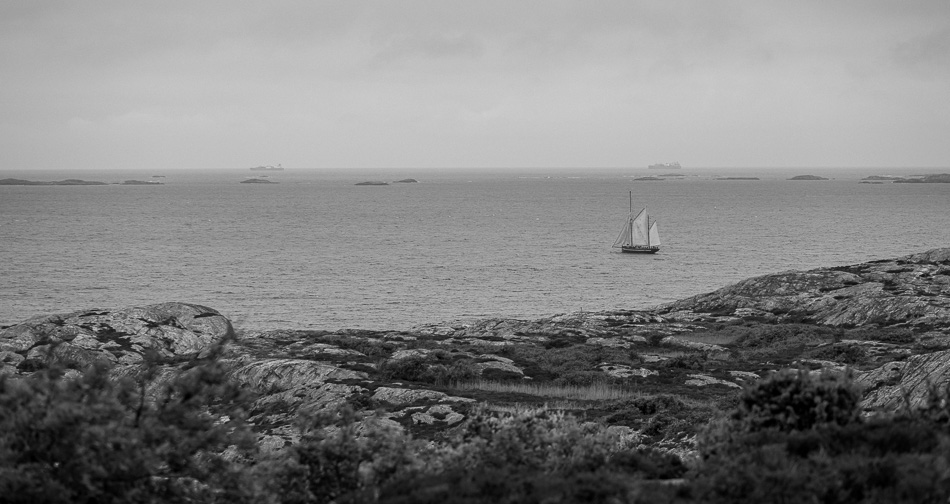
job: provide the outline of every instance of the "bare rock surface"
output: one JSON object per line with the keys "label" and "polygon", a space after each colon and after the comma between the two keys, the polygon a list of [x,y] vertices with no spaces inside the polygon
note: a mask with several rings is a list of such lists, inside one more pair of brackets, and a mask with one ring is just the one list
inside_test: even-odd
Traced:
{"label": "bare rock surface", "polygon": [[671,318],[680,319],[696,313],[734,315],[740,310],[754,310],[772,317],[777,321],[805,320],[811,323],[833,326],[852,326],[870,324],[902,324],[932,326],[950,326],[950,247],[907,256],[901,258],[801,272],[793,271],[747,279],[707,294],[703,294],[665,305],[658,312]]}
{"label": "bare rock surface", "polygon": [[210,349],[214,344],[234,336],[234,330],[229,320],[213,309],[195,304],[169,302],[142,307],[135,307],[117,310],[90,310],[61,314],[35,317],[15,326],[0,330],[0,351],[13,352],[33,361],[49,353],[57,359],[85,366],[100,358],[115,363],[139,363],[145,350],[154,350],[164,357],[196,356]]}
{"label": "bare rock surface", "polygon": [[892,362],[878,368],[859,374],[857,380],[867,388],[864,406],[871,408],[892,409],[904,405],[906,401],[912,404],[919,404],[925,400],[933,386],[943,390],[950,382],[950,351],[944,351],[915,355],[902,362]]}

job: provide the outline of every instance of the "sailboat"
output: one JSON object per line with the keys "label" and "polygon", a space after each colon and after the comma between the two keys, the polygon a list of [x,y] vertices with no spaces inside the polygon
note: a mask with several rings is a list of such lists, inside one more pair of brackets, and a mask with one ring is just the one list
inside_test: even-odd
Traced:
{"label": "sailboat", "polygon": [[612,247],[619,248],[625,253],[645,253],[652,254],[658,252],[660,243],[657,221],[651,220],[645,208],[634,214],[632,203],[632,190],[630,196],[630,211],[627,220]]}

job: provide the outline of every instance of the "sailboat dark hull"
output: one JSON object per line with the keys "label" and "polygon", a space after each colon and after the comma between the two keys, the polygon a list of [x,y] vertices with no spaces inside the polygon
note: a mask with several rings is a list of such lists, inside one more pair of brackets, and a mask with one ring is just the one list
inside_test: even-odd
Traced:
{"label": "sailboat dark hull", "polygon": [[651,254],[655,254],[660,248],[656,246],[622,246],[621,249],[623,253],[634,253]]}

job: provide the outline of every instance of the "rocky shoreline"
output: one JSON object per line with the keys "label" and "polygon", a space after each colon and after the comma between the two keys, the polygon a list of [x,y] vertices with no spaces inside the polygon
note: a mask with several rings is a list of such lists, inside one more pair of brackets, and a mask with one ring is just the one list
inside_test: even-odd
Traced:
{"label": "rocky shoreline", "polygon": [[278,329],[246,333],[236,332],[230,321],[211,307],[175,302],[112,310],[98,309],[36,317],[0,330],[0,373],[23,376],[57,363],[77,375],[96,361],[109,361],[116,376],[138,374],[150,351],[160,358],[163,375],[215,354],[232,379],[256,395],[249,408],[251,425],[264,449],[278,449],[300,438],[293,421],[299,413],[349,404],[360,412],[420,437],[437,438],[459,426],[476,404],[503,409],[547,404],[604,424],[647,445],[687,455],[697,428],[735,402],[742,388],[775,370],[790,367],[841,372],[849,368],[864,389],[864,409],[891,409],[925,400],[929,387],[950,385],[950,247],[887,260],[804,271],[791,271],[751,278],[721,289],[643,311],[623,310],[561,314],[535,320],[487,319],[468,324],[433,324],[402,331],[307,331]]}

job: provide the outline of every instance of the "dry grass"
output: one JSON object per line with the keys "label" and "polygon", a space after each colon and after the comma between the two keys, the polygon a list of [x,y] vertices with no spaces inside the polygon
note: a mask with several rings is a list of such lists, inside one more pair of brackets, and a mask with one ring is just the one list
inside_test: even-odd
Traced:
{"label": "dry grass", "polygon": [[586,401],[626,399],[640,397],[643,393],[630,388],[614,386],[604,383],[599,383],[588,385],[562,385],[538,383],[510,382],[483,380],[457,382],[452,388],[458,391],[467,391],[474,390],[501,393],[513,393],[530,395],[534,396]]}
{"label": "dry grass", "polygon": [[683,341],[695,342],[702,343],[719,345],[723,346],[733,344],[742,334],[719,332],[699,332],[682,335],[677,335],[676,338]]}
{"label": "dry grass", "polygon": [[541,410],[568,411],[574,411],[585,410],[591,406],[588,403],[568,400],[555,400],[543,403],[543,405],[524,403],[500,404],[488,403],[487,407],[492,411],[514,414],[522,414],[529,413]]}

